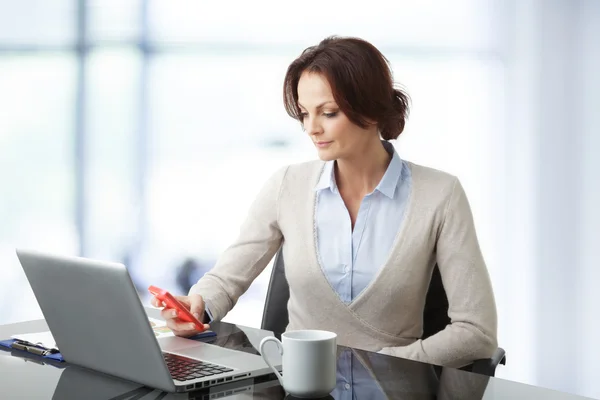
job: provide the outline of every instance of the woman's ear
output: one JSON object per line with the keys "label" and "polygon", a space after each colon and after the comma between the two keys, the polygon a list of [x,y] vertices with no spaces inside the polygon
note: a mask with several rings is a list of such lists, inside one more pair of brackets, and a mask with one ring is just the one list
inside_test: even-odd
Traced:
{"label": "woman's ear", "polygon": [[[378,125],[377,121],[367,118],[365,118],[365,122],[366,120],[367,124],[372,125]],[[379,127],[378,130],[379,132]]]}

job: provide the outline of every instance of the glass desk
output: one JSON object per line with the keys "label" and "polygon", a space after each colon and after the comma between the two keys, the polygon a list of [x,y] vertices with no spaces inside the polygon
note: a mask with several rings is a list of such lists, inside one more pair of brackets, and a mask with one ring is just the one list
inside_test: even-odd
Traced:
{"label": "glass desk", "polygon": [[[431,365],[340,346],[338,346],[338,357],[337,388],[326,398],[335,400],[370,399],[552,399],[576,400],[582,397],[449,368],[435,368]],[[236,382],[185,394],[165,393],[135,383],[63,363],[55,363],[17,350],[0,350],[0,399],[110,399],[114,400],[209,399],[225,398],[232,399],[293,399],[286,395],[274,375],[256,379]],[[212,324],[212,328],[218,335],[208,343],[259,355],[257,349],[261,338],[265,336],[265,331],[221,322]],[[48,330],[45,321],[40,320],[0,326],[0,339],[8,339],[13,334]],[[148,314],[154,317],[158,315],[156,310],[148,309]]]}

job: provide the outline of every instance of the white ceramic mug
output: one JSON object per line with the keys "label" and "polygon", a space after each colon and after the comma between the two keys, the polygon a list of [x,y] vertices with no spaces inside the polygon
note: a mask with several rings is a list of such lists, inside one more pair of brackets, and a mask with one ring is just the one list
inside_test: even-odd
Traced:
{"label": "white ceramic mug", "polygon": [[[282,333],[282,342],[272,336],[264,338],[260,344],[260,353],[267,364],[274,371],[285,391],[295,397],[322,397],[328,395],[335,389],[336,383],[337,362],[336,341],[337,335],[332,332],[316,330],[298,330]],[[275,342],[282,357],[283,376],[274,368],[265,353],[264,346],[271,341]]]}

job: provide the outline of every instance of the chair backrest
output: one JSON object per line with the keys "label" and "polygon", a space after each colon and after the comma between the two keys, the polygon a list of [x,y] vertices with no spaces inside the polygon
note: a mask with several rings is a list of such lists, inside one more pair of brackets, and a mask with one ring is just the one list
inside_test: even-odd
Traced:
{"label": "chair backrest", "polygon": [[440,272],[437,263],[434,267],[427,294],[424,308],[423,319],[423,331],[422,340],[441,331],[449,325],[451,321],[448,315],[449,302],[443,285]]}
{"label": "chair backrest", "polygon": [[[281,248],[275,258],[265,302],[261,327],[263,329],[272,331],[276,333],[284,333],[289,321],[287,305],[289,298],[289,287],[285,275],[284,262]],[[424,320],[424,329],[422,339],[426,338],[444,329],[450,322],[448,315],[448,300],[443,286],[439,270],[436,264],[433,272],[426,299],[423,316]]]}
{"label": "chair backrest", "polygon": [[289,320],[287,307],[289,298],[289,288],[285,273],[283,255],[281,248],[275,257],[266,297],[261,326],[262,329],[268,330],[280,334],[284,332],[287,327]]}

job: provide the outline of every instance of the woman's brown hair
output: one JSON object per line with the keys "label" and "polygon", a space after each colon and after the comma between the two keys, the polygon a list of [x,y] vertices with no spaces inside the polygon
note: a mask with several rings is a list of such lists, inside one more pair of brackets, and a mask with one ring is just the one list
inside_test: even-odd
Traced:
{"label": "woman's brown hair", "polygon": [[389,62],[378,49],[367,41],[357,38],[334,37],[327,37],[317,45],[309,47],[288,67],[284,82],[284,105],[289,115],[296,119],[301,120],[298,102],[298,83],[303,72],[307,71],[322,74],[330,84],[334,98],[340,109],[353,123],[363,128],[369,127],[369,121],[375,121],[384,140],[397,139],[403,131],[409,108],[408,104],[409,100],[408,95],[394,85],[392,73]]}

